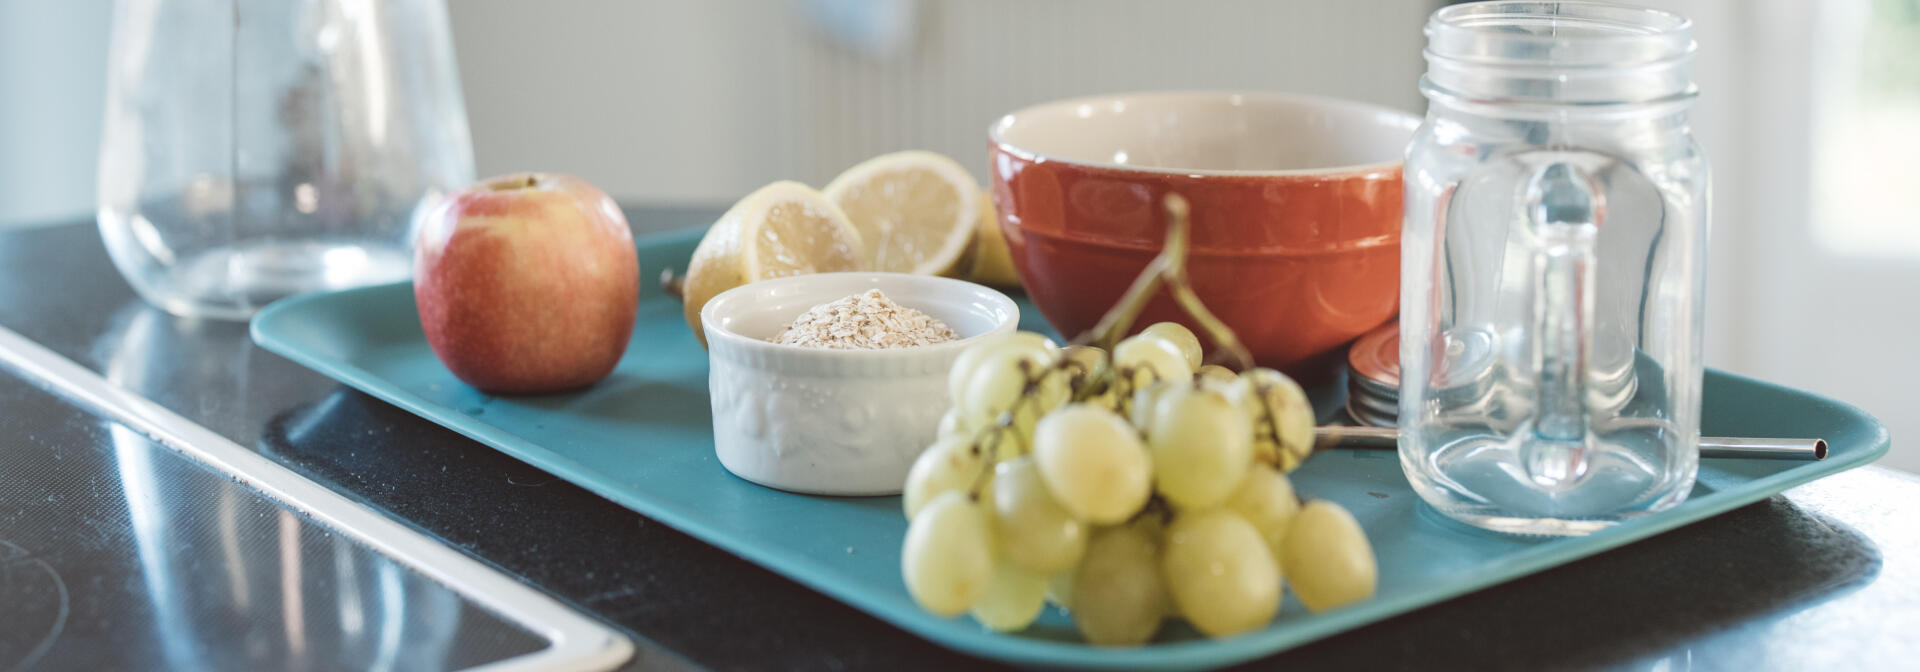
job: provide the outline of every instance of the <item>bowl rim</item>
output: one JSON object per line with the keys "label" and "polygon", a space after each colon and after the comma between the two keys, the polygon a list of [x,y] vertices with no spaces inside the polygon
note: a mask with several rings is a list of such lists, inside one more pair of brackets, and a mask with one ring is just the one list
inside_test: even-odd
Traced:
{"label": "bowl rim", "polygon": [[1156,90],[1110,93],[1059,99],[1033,104],[1002,115],[988,126],[988,139],[994,148],[1030,162],[1044,161],[1112,171],[1200,177],[1304,177],[1354,173],[1368,173],[1394,169],[1404,163],[1404,158],[1369,163],[1294,169],[1197,169],[1145,166],[1076,159],[1036,151],[1022,147],[1005,138],[1003,132],[1020,116],[1049,108],[1109,103],[1126,100],[1181,98],[1214,99],[1231,101],[1254,100],[1273,102],[1303,103],[1399,118],[1410,139],[1423,118],[1418,115],[1383,105],[1333,97],[1281,92],[1221,90]]}
{"label": "bowl rim", "polygon": [[[703,330],[707,333],[710,353],[716,344],[723,343],[730,348],[749,353],[762,353],[785,357],[888,359],[913,359],[957,353],[987,338],[1015,330],[1021,317],[1018,305],[1004,293],[992,287],[960,279],[917,274],[873,271],[840,271],[773,278],[749,283],[726,290],[708,300],[700,311]],[[832,349],[783,344],[752,337],[727,328],[717,318],[718,310],[734,302],[744,302],[752,290],[764,291],[770,286],[815,284],[823,280],[854,277],[875,278],[874,286],[885,292],[885,282],[919,282],[929,284],[956,295],[962,292],[981,297],[1006,311],[1009,317],[982,333],[937,344],[885,349]]]}

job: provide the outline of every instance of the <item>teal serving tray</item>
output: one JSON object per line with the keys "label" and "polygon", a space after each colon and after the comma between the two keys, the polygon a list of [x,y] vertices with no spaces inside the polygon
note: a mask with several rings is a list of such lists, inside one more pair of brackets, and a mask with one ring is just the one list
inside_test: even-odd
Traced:
{"label": "teal serving tray", "polygon": [[[1373,599],[1335,611],[1311,614],[1290,596],[1276,621],[1262,630],[1213,641],[1173,623],[1150,645],[1128,649],[1082,644],[1065,614],[1053,608],[1024,633],[993,634],[966,617],[945,620],[923,612],[911,601],[900,579],[899,552],[906,526],[896,497],[837,498],[799,495],[765,488],[730,475],[714,457],[705,353],[686,327],[678,301],[647,287],[627,354],[611,377],[584,392],[540,397],[494,397],[465,386],[443,367],[423,339],[410,286],[405,283],[286,299],[264,309],[252,322],[252,336],[261,346],[492,447],[942,645],[970,654],[1026,666],[1125,669],[1199,669],[1245,661],[1612,548],[1750,503],[1795,485],[1870,462],[1889,450],[1889,436],[1873,418],[1844,403],[1751,379],[1710,370],[1705,383],[1704,433],[1712,436],[1825,437],[1831,448],[1825,461],[1704,460],[1691,498],[1675,509],[1582,538],[1522,538],[1485,533],[1446,521],[1423,505],[1406,483],[1392,451],[1339,449],[1314,457],[1293,477],[1298,491],[1345,505],[1362,522],[1380,560],[1379,591]],[[693,230],[640,239],[638,256],[647,273],[684,268],[701,231]]]}

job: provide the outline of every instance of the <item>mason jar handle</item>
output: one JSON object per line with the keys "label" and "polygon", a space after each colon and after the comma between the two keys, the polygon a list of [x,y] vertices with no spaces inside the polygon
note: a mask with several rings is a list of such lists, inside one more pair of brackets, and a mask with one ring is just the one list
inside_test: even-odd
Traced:
{"label": "mason jar handle", "polygon": [[1591,442],[1590,414],[1586,398],[1589,358],[1594,327],[1595,240],[1606,211],[1603,191],[1585,168],[1559,161],[1536,169],[1527,186],[1528,219],[1532,228],[1532,339],[1537,371],[1535,409],[1530,435],[1523,438],[1520,458],[1532,478],[1543,486],[1568,485],[1585,477]]}

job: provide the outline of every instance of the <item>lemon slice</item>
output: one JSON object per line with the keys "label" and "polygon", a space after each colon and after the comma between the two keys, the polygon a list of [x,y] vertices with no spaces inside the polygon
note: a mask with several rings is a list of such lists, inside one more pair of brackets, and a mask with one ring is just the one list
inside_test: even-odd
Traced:
{"label": "lemon slice", "polygon": [[976,225],[964,279],[987,285],[1016,288],[1021,287],[1021,281],[1011,258],[1010,250],[989,194],[982,190],[980,194],[980,214]]}
{"label": "lemon slice", "polygon": [[743,198],[718,219],[701,240],[690,261],[683,290],[685,318],[696,336],[706,345],[699,313],[708,300],[729,289],[764,279],[821,272],[862,270],[864,261],[861,233],[850,224],[845,214],[818,191],[797,182],[783,181],[769,184]]}
{"label": "lemon slice", "polygon": [[968,250],[980,212],[979,188],[964,168],[945,156],[925,151],[907,151],[879,156],[848,169],[824,188],[823,193],[844,211],[865,242],[867,270],[937,275],[952,272]]}

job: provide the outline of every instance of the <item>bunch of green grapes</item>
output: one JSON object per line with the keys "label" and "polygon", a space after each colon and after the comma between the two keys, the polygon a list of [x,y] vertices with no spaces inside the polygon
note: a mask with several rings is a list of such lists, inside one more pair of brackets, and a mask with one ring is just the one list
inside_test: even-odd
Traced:
{"label": "bunch of green grapes", "polygon": [[1265,626],[1278,614],[1284,580],[1311,611],[1335,608],[1373,595],[1377,572],[1372,550],[1356,519],[1332,501],[1298,499],[1286,475],[1312,452],[1314,416],[1306,395],[1292,379],[1267,368],[1238,373],[1202,363],[1202,347],[1194,334],[1176,323],[1158,323],[1117,344],[1110,353],[1092,346],[1058,347],[1037,333],[1016,333],[974,346],[959,356],[948,378],[953,407],[941,421],[938,439],[911,466],[902,501],[910,522],[902,552],[902,571],[909,593],[925,610],[945,617],[968,613],[987,628],[1004,631],[1026,628],[1051,600],[1069,612],[1086,640],[1102,645],[1134,645],[1149,641],[1167,618],[1183,618],[1208,636],[1221,637]]}

